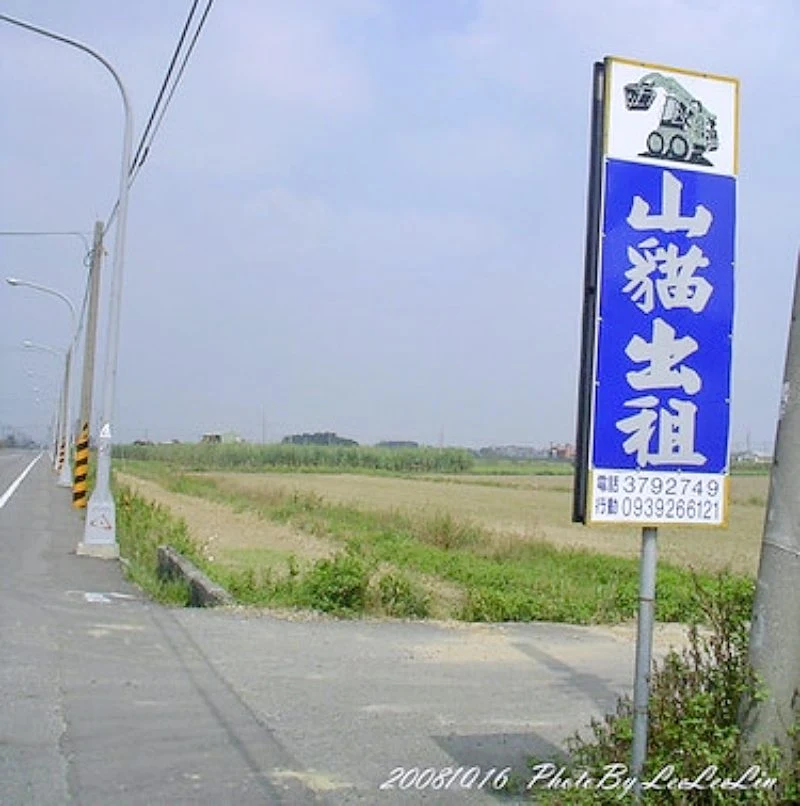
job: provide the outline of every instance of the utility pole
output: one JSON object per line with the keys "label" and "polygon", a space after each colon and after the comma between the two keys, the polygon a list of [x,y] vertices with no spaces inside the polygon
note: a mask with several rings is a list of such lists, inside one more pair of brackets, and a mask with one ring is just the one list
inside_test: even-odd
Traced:
{"label": "utility pole", "polygon": [[800,646],[796,638],[800,619],[800,492],[797,487],[800,476],[800,253],[798,255],[793,306],[788,342],[777,432],[750,635],[749,652],[752,667],[767,689],[765,698],[746,703],[741,716],[745,752],[750,759],[759,745],[776,744],[782,751],[784,770],[790,769],[795,751],[793,729],[800,712]]}
{"label": "utility pole", "polygon": [[104,225],[99,220],[95,224],[90,269],[90,284],[86,326],[80,408],[80,430],[76,443],[76,448],[73,490],[73,507],[85,509],[87,501],[87,478],[89,469],[90,441],[90,431],[97,321],[97,312],[103,251]]}

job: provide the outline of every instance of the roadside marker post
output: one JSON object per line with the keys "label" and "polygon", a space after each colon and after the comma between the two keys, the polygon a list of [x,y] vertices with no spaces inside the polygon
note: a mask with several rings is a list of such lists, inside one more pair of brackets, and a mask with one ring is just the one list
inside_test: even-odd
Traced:
{"label": "roadside marker post", "polygon": [[656,589],[657,527],[665,524],[726,526],[729,461],[730,389],[733,308],[739,84],[736,79],[610,57],[595,64],[589,184],[573,520],[586,524],[634,524],[642,527],[631,774],[640,783],[646,757],[649,690]]}
{"label": "roadside marker post", "polygon": [[87,495],[90,446],[90,439],[88,423],[84,421],[76,442],[73,487],[73,507],[80,509],[85,508]]}

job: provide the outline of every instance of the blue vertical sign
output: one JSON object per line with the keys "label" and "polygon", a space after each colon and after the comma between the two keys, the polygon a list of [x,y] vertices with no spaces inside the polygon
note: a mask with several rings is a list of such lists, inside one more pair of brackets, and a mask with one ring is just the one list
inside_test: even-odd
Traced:
{"label": "blue vertical sign", "polygon": [[585,519],[591,522],[626,522],[653,525],[669,523],[721,525],[726,521],[736,202],[736,125],[738,85],[735,81],[617,60],[607,60],[606,123],[593,359],[591,423],[588,441],[588,499]]}

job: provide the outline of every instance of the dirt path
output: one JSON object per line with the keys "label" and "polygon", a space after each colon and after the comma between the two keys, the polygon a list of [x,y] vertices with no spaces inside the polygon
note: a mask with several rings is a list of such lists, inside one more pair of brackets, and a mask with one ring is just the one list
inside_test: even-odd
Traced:
{"label": "dirt path", "polygon": [[188,495],[167,491],[157,483],[119,472],[115,476],[124,484],[143,497],[167,508],[171,513],[185,521],[191,536],[208,556],[234,554],[240,550],[258,549],[287,556],[294,555],[300,559],[314,560],[331,556],[335,553],[336,547],[334,543],[259,518],[255,513],[235,511],[232,507]]}

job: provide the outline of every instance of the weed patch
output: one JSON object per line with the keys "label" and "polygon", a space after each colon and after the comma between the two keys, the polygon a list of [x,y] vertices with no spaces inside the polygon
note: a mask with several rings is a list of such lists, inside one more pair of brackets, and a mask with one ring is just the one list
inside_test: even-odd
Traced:
{"label": "weed patch", "polygon": [[351,553],[343,553],[331,559],[319,560],[301,582],[303,600],[311,607],[324,612],[342,615],[356,614],[364,611],[367,599],[367,591],[369,584],[370,570],[367,564],[360,558]]}
{"label": "weed patch", "polygon": [[197,564],[201,560],[190,538],[184,522],[173,517],[167,509],[147,501],[122,485],[115,484],[116,515],[117,533],[121,556],[128,561],[127,565],[129,578],[141,587],[153,598],[164,603],[189,605],[189,593],[187,585],[178,581],[162,581],[157,574],[157,546],[167,543]]}
{"label": "weed patch", "polygon": [[380,607],[387,615],[399,618],[426,618],[430,612],[430,597],[402,573],[390,572],[380,578],[378,584],[378,594]]}
{"label": "weed patch", "polygon": [[[741,760],[741,735],[738,725],[739,705],[747,698],[761,698],[764,693],[748,662],[748,620],[750,612],[730,575],[721,575],[710,581],[695,580],[692,592],[706,630],[699,629],[700,618],[690,625],[688,647],[680,652],[672,651],[652,672],[649,711],[648,754],[642,781],[650,781],[671,764],[678,778],[693,779],[712,766],[718,777],[737,780],[744,771]],[[800,792],[800,766],[782,780],[777,777],[776,751],[766,748],[758,752],[756,762],[761,765],[760,786],[731,792],[718,787],[687,789],[650,788],[643,795],[644,804],[711,804],[731,802],[753,804],[795,804]],[[629,696],[619,699],[615,712],[590,724],[588,737],[577,734],[567,742],[571,763],[568,776],[574,780],[584,771],[597,780],[610,764],[629,765],[633,725],[633,703]],[[540,802],[548,804],[619,804],[621,789],[572,789],[565,795],[541,786],[530,793]],[[531,766],[550,763],[532,759]]]}
{"label": "weed patch", "polygon": [[446,550],[467,548],[476,546],[484,542],[486,538],[486,530],[471,522],[457,519],[451,513],[436,513],[432,515],[410,520],[411,530],[414,537],[433,546]]}

